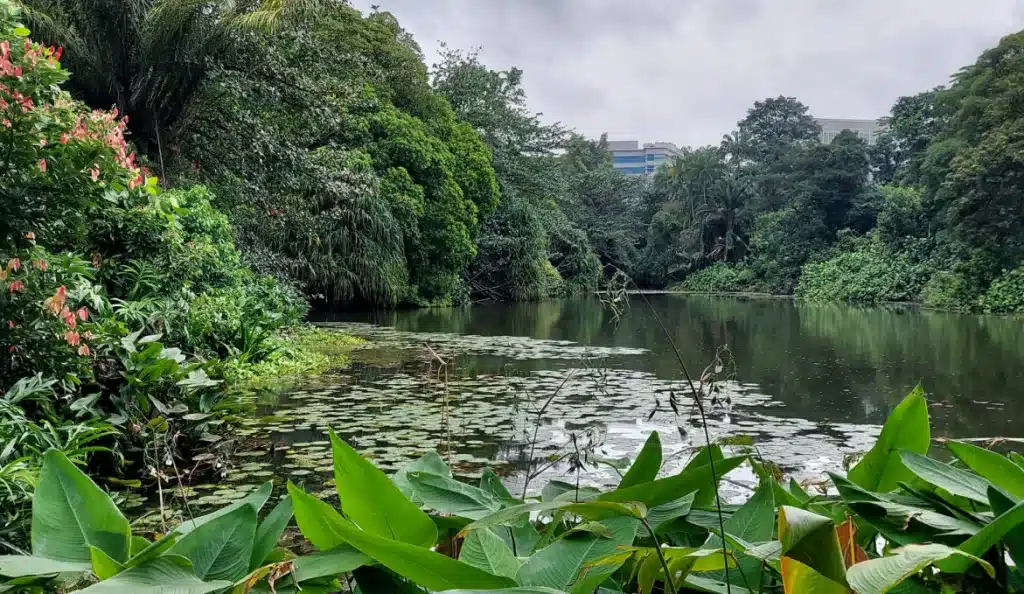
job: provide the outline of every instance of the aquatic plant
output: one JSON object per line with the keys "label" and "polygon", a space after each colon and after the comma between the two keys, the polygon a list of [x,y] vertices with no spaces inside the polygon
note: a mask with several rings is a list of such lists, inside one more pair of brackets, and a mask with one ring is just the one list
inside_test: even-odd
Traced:
{"label": "aquatic plant", "polygon": [[[702,449],[680,473],[661,477],[662,453],[658,433],[653,433],[616,488],[605,491],[552,481],[538,498],[514,498],[494,473],[486,470],[477,486],[457,481],[441,457],[432,451],[390,478],[334,433],[330,434],[336,488],[341,510],[289,482],[286,494],[261,523],[257,515],[272,494],[270,483],[220,510],[187,521],[151,541],[131,534],[131,526],[109,497],[59,451],[46,453],[33,503],[32,555],[0,557],[0,574],[13,588],[36,592],[88,571],[94,592],[156,592],[162,587],[192,593],[260,590],[328,592],[358,585],[360,592],[508,592],[539,594],[609,592],[811,592],[871,594],[889,592],[1020,592],[1021,535],[1024,519],[1024,457],[1014,453],[1006,456],[963,442],[946,443],[957,462],[948,464],[926,455],[931,442],[926,401],[919,387],[894,410],[873,448],[845,476],[831,475],[832,488],[813,495],[794,481],[781,485],[765,463],[750,459],[761,483],[744,505],[722,505],[723,523],[719,525],[714,503],[718,486],[710,467],[713,461],[719,477],[749,460],[746,455],[728,456],[718,444]],[[275,546],[293,516],[302,534],[319,552],[300,556]]]}

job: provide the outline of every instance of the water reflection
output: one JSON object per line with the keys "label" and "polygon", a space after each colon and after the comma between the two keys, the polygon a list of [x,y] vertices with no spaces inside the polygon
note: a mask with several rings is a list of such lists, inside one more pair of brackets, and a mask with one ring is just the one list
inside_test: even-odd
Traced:
{"label": "water reflection", "polygon": [[[788,301],[658,295],[631,299],[628,310],[617,320],[594,299],[328,316],[322,322],[371,339],[368,348],[357,355],[358,363],[347,375],[306,378],[274,399],[258,403],[259,413],[241,433],[266,443],[244,454],[228,480],[244,485],[275,475],[306,483],[309,489],[329,495],[331,470],[327,428],[332,427],[385,470],[394,470],[430,449],[438,449],[462,478],[477,476],[486,465],[496,468],[514,490],[521,487],[526,468],[542,466],[590,443],[594,454],[610,459],[634,456],[651,431],[660,431],[666,452],[666,472],[682,467],[703,439],[703,429],[688,400],[676,358],[658,320],[667,328],[691,372],[700,371],[724,345],[729,347],[733,365],[708,420],[711,437],[752,436],[759,453],[801,479],[840,469],[843,456],[869,448],[889,410],[919,381],[929,389],[934,437],[1022,436],[1013,423],[1024,405],[1015,398],[1024,372],[1020,319],[921,312],[913,309],[802,305]],[[614,469],[590,465],[580,483],[608,485],[618,481]],[[549,468],[530,488],[539,488],[547,478],[563,478],[570,466],[563,461]],[[558,392],[536,426],[536,449],[532,445],[539,403]],[[678,415],[665,408],[670,392],[680,396]],[[424,345],[428,345],[447,362],[442,370]],[[227,488],[207,496],[213,503]]]}

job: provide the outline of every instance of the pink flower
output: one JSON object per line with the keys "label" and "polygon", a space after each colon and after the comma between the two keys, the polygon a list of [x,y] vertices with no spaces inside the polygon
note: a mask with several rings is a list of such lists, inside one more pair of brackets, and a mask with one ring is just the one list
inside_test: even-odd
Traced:
{"label": "pink flower", "polygon": [[60,138],[59,141],[61,144],[67,144],[69,141],[69,137],[66,133],[62,133]]}
{"label": "pink flower", "polygon": [[79,333],[73,330],[69,330],[69,331],[65,333],[64,338],[70,346],[78,346],[80,342],[80,338]]}
{"label": "pink flower", "polygon": [[99,179],[100,174],[100,170],[96,167],[92,167],[94,168],[90,169],[90,173],[92,181],[97,182]]}
{"label": "pink flower", "polygon": [[16,271],[20,270],[21,266],[21,262],[19,258],[11,258],[8,262],[6,266],[7,270],[11,270]]}
{"label": "pink flower", "polygon": [[48,268],[48,262],[44,260],[37,259],[33,260],[33,264],[38,270],[42,271],[46,271]]}
{"label": "pink flower", "polygon": [[8,327],[9,329],[13,329],[15,326],[15,322],[14,324],[13,320],[9,320],[8,323]]}
{"label": "pink flower", "polygon": [[6,279],[8,275],[8,271],[5,269],[0,269],[0,280],[6,280]]}
{"label": "pink flower", "polygon": [[13,345],[8,348],[8,352],[11,353],[15,353],[17,349],[15,345],[14,347]]}
{"label": "pink flower", "polygon": [[76,312],[77,317],[82,321],[87,321],[89,315],[87,307],[82,306]]}
{"label": "pink flower", "polygon": [[22,76],[23,68],[22,66],[17,66],[14,70],[14,76],[16,77],[20,77]]}
{"label": "pink flower", "polygon": [[24,283],[20,280],[15,280],[8,285],[8,292],[12,293],[17,292],[24,291],[25,287]]}
{"label": "pink flower", "polygon": [[94,336],[92,332],[87,330],[87,332],[86,330],[82,336],[84,340],[91,340]]}
{"label": "pink flower", "polygon": [[47,145],[47,141],[45,137],[42,137],[40,140],[40,147],[44,147]]}
{"label": "pink flower", "polygon": [[30,50],[32,46],[30,41],[27,38],[24,43],[24,49],[25,51],[29,51]]}
{"label": "pink flower", "polygon": [[38,165],[41,172],[44,173],[47,171],[47,163],[45,159],[40,159]]}
{"label": "pink flower", "polygon": [[89,356],[91,353],[90,349],[88,345],[82,344],[78,349],[78,354],[81,356]]}
{"label": "pink flower", "polygon": [[60,60],[62,55],[63,49],[62,47],[58,47],[55,52],[54,54],[54,58],[59,61]]}

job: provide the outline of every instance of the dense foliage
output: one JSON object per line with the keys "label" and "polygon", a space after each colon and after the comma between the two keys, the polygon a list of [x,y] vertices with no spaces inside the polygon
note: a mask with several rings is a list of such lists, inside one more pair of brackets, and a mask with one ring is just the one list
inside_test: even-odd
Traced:
{"label": "dense foliage", "polygon": [[[31,555],[0,556],[0,576],[11,586],[37,592],[57,585],[68,591],[85,582],[85,591],[148,593],[173,589],[190,592],[285,591],[331,592],[355,585],[365,594],[404,592],[502,592],[521,594],[771,591],[876,594],[887,592],[1022,592],[1020,527],[1024,524],[1024,458],[1012,452],[1009,457],[965,442],[947,442],[955,465],[929,457],[930,433],[927,404],[919,387],[893,410],[876,443],[845,475],[831,474],[830,485],[810,492],[793,480],[784,485],[775,466],[750,454],[725,455],[739,446],[710,445],[699,449],[680,472],[662,477],[663,453],[658,432],[653,432],[633,463],[621,466],[618,487],[606,491],[552,480],[537,498],[514,497],[491,470],[485,470],[477,486],[458,481],[438,453],[430,452],[390,478],[331,431],[336,491],[341,511],[292,484],[261,522],[259,515],[273,493],[271,482],[224,508],[161,531],[153,540],[137,535],[112,500],[59,451],[47,451],[33,503]],[[725,474],[748,462],[758,476],[758,485],[742,505],[718,504],[717,487]],[[277,545],[293,519],[315,553],[299,555]]]}
{"label": "dense foliage", "polygon": [[19,9],[0,0],[0,212],[0,368],[0,507],[3,511],[0,542],[17,547],[19,518],[27,493],[35,483],[42,454],[51,447],[64,452],[75,463],[116,478],[127,462],[132,485],[147,471],[147,480],[158,476],[155,470],[204,449],[221,447],[238,401],[227,397],[225,377],[266,360],[285,345],[277,330],[298,324],[308,308],[298,292],[270,277],[260,277],[243,264],[228,218],[212,206],[213,196],[204,187],[164,191],[137,158],[126,138],[127,122],[117,111],[90,110],[61,88],[69,75],[60,65],[61,49],[34,42],[19,21]]}

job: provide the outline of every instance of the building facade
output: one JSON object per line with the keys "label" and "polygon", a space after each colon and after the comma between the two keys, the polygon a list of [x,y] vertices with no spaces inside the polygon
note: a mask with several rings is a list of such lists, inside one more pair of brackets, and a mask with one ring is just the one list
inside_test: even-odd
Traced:
{"label": "building facade", "polygon": [[858,119],[840,119],[814,118],[821,128],[820,143],[829,144],[844,130],[849,130],[854,133],[869,145],[876,144],[878,137],[888,129],[888,118],[870,119],[866,120]]}
{"label": "building facade", "polygon": [[664,142],[646,143],[641,147],[639,141],[608,141],[607,150],[612,153],[614,169],[628,175],[650,175],[662,164],[680,154],[679,148],[673,143]]}

